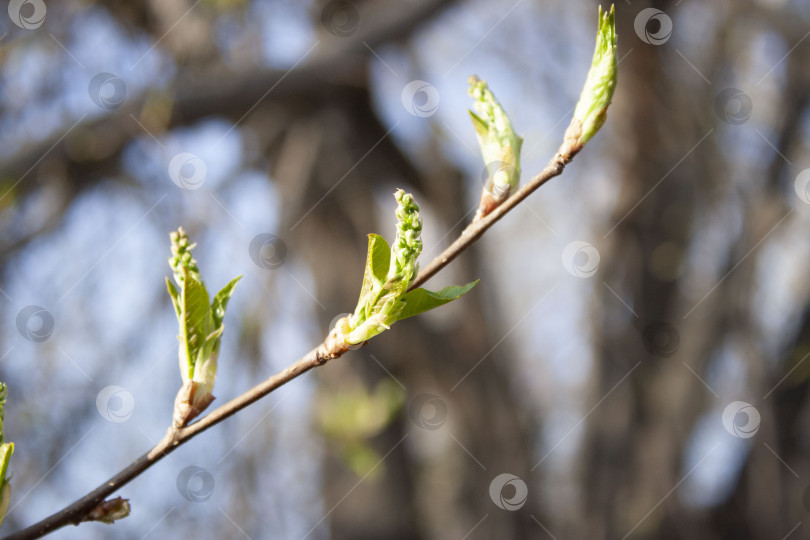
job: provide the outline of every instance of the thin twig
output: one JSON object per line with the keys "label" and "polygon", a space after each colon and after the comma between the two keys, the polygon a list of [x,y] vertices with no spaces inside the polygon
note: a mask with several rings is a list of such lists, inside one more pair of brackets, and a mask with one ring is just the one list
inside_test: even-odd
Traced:
{"label": "thin twig", "polygon": [[448,264],[480,238],[491,226],[525,199],[533,192],[549,180],[561,174],[566,164],[572,159],[573,155],[559,151],[543,170],[493,211],[481,219],[471,222],[462,232],[459,237],[438,256],[422,269],[409,287],[409,291],[420,286]]}
{"label": "thin twig", "polygon": [[[217,408],[198,421],[186,427],[175,430],[170,428],[164,437],[152,449],[88,494],[59,511],[31,526],[6,536],[3,540],[28,540],[38,538],[69,524],[78,525],[89,512],[108,497],[180,446],[199,434],[229,417],[304,373],[341,355],[343,351],[336,352],[333,347],[328,346],[329,339],[286,368],[246,392]],[[472,222],[448,248],[422,269],[409,288],[418,287],[443,268],[480,238],[491,226],[547,181],[561,174],[565,166],[575,154],[565,144],[544,169],[513,195],[485,217]]]}

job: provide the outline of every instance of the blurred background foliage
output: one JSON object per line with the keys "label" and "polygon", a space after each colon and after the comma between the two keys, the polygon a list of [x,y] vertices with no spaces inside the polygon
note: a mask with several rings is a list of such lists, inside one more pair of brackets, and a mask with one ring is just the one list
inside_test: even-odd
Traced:
{"label": "blurred background foliage", "polygon": [[[810,4],[806,0],[618,1],[619,83],[606,126],[563,174],[521,205],[473,248],[427,284],[432,288],[482,278],[470,295],[433,313],[403,321],[367,346],[299,379],[178,450],[119,492],[131,501],[133,515],[114,525],[88,524],[55,532],[54,538],[387,538],[764,538],[806,538],[810,505],[810,285],[809,281],[810,179]],[[487,80],[523,137],[523,181],[544,165],[561,141],[590,63],[596,19],[595,3],[554,0],[361,2],[202,0],[48,2],[45,18],[36,22],[37,1],[21,6],[22,19],[0,16],[0,379],[9,384],[5,439],[15,442],[11,504],[3,531],[26,526],[77,498],[140,455],[164,434],[178,387],[176,323],[164,286],[169,232],[181,224],[197,243],[196,256],[212,286],[244,273],[226,317],[214,405],[233,397],[291,362],[321,340],[335,316],[355,306],[369,231],[393,238],[395,187],[413,192],[423,208],[426,261],[451,241],[473,214],[485,175],[467,113],[466,78],[473,73]],[[529,489],[525,504],[512,512],[490,497],[490,482],[504,472],[517,476]],[[507,499],[519,492],[514,484],[502,488]]]}

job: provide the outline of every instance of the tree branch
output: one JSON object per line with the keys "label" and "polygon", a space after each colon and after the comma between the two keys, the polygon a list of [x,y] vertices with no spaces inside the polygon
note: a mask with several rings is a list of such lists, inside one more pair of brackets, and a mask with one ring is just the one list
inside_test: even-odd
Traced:
{"label": "tree branch", "polygon": [[542,171],[494,210],[483,218],[472,222],[464,229],[459,237],[438,256],[422,269],[409,288],[409,291],[421,285],[443,268],[474,243],[494,224],[537,189],[551,179],[561,174],[566,164],[573,158],[573,154],[564,151],[563,146]]}
{"label": "tree branch", "polygon": [[[69,524],[78,525],[91,510],[120,488],[138,476],[181,445],[301,375],[314,368],[342,355],[345,350],[336,350],[330,341],[331,334],[325,341],[291,365],[246,392],[217,408],[198,421],[186,427],[175,430],[170,427],[164,437],[152,449],[88,494],[56,513],[31,526],[6,536],[3,540],[28,540],[38,538]],[[496,222],[549,180],[561,174],[566,164],[573,158],[574,153],[565,142],[558,152],[540,173],[484,218],[472,222],[453,243],[423,269],[411,285],[411,289],[419,286],[447,265],[476,241]]]}

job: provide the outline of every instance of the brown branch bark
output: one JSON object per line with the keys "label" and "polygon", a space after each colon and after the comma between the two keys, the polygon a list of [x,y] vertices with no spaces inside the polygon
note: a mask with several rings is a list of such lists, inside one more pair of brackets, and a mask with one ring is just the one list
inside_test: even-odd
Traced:
{"label": "brown branch bark", "polygon": [[[325,341],[291,365],[246,392],[217,408],[195,423],[179,429],[169,429],[163,439],[150,450],[121,471],[92,491],[61,510],[26,528],[6,536],[3,540],[27,540],[39,538],[69,524],[78,525],[91,510],[120,488],[138,476],[178,447],[201,433],[214,426],[306,372],[342,355],[345,350],[337,350],[328,336]],[[476,241],[496,222],[549,180],[561,174],[566,164],[573,158],[574,153],[565,142],[558,152],[541,172],[492,212],[483,218],[472,222],[453,243],[423,269],[411,285],[411,289],[419,286],[447,265]]]}

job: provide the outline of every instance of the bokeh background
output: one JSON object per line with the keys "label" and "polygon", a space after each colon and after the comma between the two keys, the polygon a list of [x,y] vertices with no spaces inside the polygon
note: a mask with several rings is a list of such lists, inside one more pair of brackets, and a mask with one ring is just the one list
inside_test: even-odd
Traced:
{"label": "bokeh background", "polygon": [[[810,242],[810,3],[805,0],[663,1],[619,0],[616,7],[620,62],[618,87],[606,126],[560,177],[538,191],[427,285],[433,288],[482,279],[467,297],[432,313],[402,322],[364,347],[308,374],[182,447],[119,492],[132,503],[132,515],[111,527],[95,523],[61,529],[52,538],[294,538],[333,539],[616,538],[765,539],[810,537]],[[467,76],[486,78],[522,135],[524,180],[541,169],[560,143],[591,60],[597,4],[557,0],[360,2],[204,0],[13,2],[0,17],[0,375],[9,386],[5,436],[17,445],[11,464],[13,496],[3,532],[29,525],[86,493],[152,446],[165,433],[178,387],[176,323],[165,287],[169,232],[181,224],[198,243],[195,255],[211,290],[244,273],[229,308],[215,393],[219,405],[284,367],[320,341],[337,315],[354,310],[369,232],[394,236],[394,188],[412,190],[423,209],[426,262],[454,239],[473,214],[485,173],[467,113]]]}

